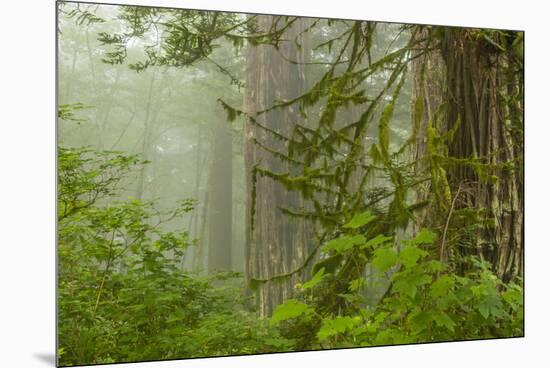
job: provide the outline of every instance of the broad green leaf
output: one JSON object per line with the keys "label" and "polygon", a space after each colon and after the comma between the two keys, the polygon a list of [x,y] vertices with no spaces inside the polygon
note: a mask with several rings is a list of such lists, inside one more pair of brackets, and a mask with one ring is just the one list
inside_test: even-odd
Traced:
{"label": "broad green leaf", "polygon": [[455,282],[453,277],[452,277],[448,275],[444,275],[439,278],[431,285],[430,289],[430,293],[432,297],[437,298],[443,296],[453,287]]}
{"label": "broad green leaf", "polygon": [[400,280],[394,283],[393,286],[393,291],[402,294],[409,296],[413,299],[416,294],[416,285],[413,283],[407,281],[409,280],[403,279],[405,280]]}
{"label": "broad green leaf", "polygon": [[386,317],[390,315],[388,312],[381,312],[375,315],[377,316],[373,318],[376,323],[383,323],[386,318]]}
{"label": "broad green leaf", "polygon": [[361,245],[361,248],[374,247],[381,244],[385,243],[393,239],[391,238],[393,237],[387,237],[380,234],[375,237],[369,240],[363,245]]}
{"label": "broad green leaf", "polygon": [[495,317],[500,317],[504,312],[502,308],[502,302],[499,296],[495,290],[491,290],[486,296],[482,298],[483,299],[477,303],[477,308],[481,315],[486,319],[491,315]]}
{"label": "broad green leaf", "polygon": [[429,275],[423,274],[418,274],[403,273],[397,274],[394,278],[393,291],[406,295],[412,298],[414,298],[416,295],[418,287],[429,283],[433,280]]}
{"label": "broad green leaf", "polygon": [[313,287],[319,283],[320,282],[321,282],[325,275],[324,273],[326,268],[322,267],[311,279],[302,285],[302,290],[306,290]]}
{"label": "broad green leaf", "polygon": [[483,284],[477,285],[478,284],[471,286],[470,289],[474,297],[481,299],[487,295],[488,295],[488,293],[487,286]]}
{"label": "broad green leaf", "polygon": [[346,228],[356,229],[369,223],[375,219],[376,217],[369,211],[367,211],[360,214],[354,216],[349,222],[342,226]]}
{"label": "broad green leaf", "polygon": [[429,254],[427,252],[413,245],[408,245],[400,252],[399,257],[404,266],[408,268],[413,266],[417,263],[418,259],[419,259]]}
{"label": "broad green leaf", "polygon": [[449,316],[449,315],[443,312],[432,315],[435,322],[437,326],[442,327],[446,327],[449,331],[454,332],[454,328],[456,324]]}
{"label": "broad green leaf", "polygon": [[437,260],[429,260],[431,261],[424,262],[423,265],[424,265],[426,270],[428,271],[435,272],[439,272],[444,271],[447,267],[448,266],[444,263]]}
{"label": "broad green leaf", "polygon": [[482,303],[478,305],[477,308],[481,315],[486,319],[487,319],[490,313],[490,309],[488,305],[486,303]]}
{"label": "broad green leaf", "polygon": [[504,301],[507,303],[515,310],[520,306],[523,304],[523,294],[520,288],[516,286],[514,287],[510,287],[504,292],[502,296]]}
{"label": "broad green leaf", "polygon": [[418,333],[423,331],[428,328],[432,316],[428,311],[423,311],[418,307],[412,311],[407,319],[408,323],[410,324],[414,332]]}
{"label": "broad green leaf", "polygon": [[384,272],[391,267],[395,265],[398,259],[398,256],[395,250],[388,248],[381,248],[374,251],[374,256],[372,262],[373,266],[377,268],[379,271]]}
{"label": "broad green leaf", "polygon": [[324,252],[335,251],[339,253],[345,252],[350,249],[354,246],[364,243],[366,240],[363,235],[347,235],[339,238],[334,239],[326,243],[322,248]]}
{"label": "broad green leaf", "polygon": [[271,324],[275,325],[282,321],[298,317],[302,315],[311,313],[312,309],[308,305],[298,301],[294,299],[290,299],[285,302],[277,306],[271,318]]}
{"label": "broad green leaf", "polygon": [[378,331],[379,326],[383,323],[390,314],[390,313],[385,311],[381,311],[376,314],[373,321],[372,322],[367,324],[366,330],[370,333],[374,333]]}
{"label": "broad green leaf", "polygon": [[324,319],[321,327],[317,335],[319,340],[323,341],[330,337],[340,334],[344,333],[352,329],[361,319],[355,319],[351,317],[347,316],[339,316],[333,319]]}
{"label": "broad green leaf", "polygon": [[426,229],[423,229],[410,241],[414,244],[430,244],[434,242],[437,237],[437,235],[431,231]]}

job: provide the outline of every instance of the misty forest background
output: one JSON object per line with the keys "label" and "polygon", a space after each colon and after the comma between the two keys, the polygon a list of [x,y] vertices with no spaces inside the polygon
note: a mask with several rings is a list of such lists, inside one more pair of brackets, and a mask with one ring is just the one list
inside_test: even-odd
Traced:
{"label": "misty forest background", "polygon": [[60,365],[89,364],[520,336],[523,332],[523,32],[510,31],[184,10],[70,3],[59,3],[58,34],[58,356]]}

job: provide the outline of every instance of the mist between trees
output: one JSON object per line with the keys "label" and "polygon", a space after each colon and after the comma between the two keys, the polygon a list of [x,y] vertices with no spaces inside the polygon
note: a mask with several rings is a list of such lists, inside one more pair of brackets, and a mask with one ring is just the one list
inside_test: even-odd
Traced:
{"label": "mist between trees", "polygon": [[124,6],[60,3],[58,30],[58,147],[59,363],[65,365],[104,363],[518,336],[523,336],[523,32],[462,28]]}

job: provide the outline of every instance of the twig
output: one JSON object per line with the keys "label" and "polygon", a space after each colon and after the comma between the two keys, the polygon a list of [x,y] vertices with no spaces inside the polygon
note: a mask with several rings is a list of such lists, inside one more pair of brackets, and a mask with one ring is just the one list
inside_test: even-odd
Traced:
{"label": "twig", "polygon": [[440,261],[442,262],[444,257],[444,253],[446,237],[448,229],[456,201],[460,193],[462,182],[460,182],[458,186],[457,191],[451,203],[451,204],[444,229],[441,243],[440,252]]}
{"label": "twig", "polygon": [[112,250],[116,229],[112,234],[110,245],[109,254],[109,258],[105,269],[103,275],[101,283],[99,287],[93,312],[94,318],[95,316],[97,311],[101,296],[103,288],[104,285],[113,259],[112,254],[113,248]]}

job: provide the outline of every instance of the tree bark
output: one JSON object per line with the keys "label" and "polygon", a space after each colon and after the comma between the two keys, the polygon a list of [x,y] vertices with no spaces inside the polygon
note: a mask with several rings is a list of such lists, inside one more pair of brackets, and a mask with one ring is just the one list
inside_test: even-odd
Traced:
{"label": "tree bark", "polygon": [[[263,147],[280,152],[287,150],[284,143],[277,139],[270,133],[254,124],[247,122],[244,129],[244,153],[247,193],[247,227],[245,253],[246,260],[245,271],[247,279],[269,279],[275,276],[289,273],[303,264],[308,252],[307,225],[305,220],[287,217],[278,208],[283,207],[298,209],[303,206],[303,200],[298,193],[288,191],[279,183],[267,177],[261,177],[253,172],[257,166],[275,173],[284,173],[292,171],[288,164],[282,161]],[[292,26],[285,30],[277,49],[270,45],[253,46],[248,48],[246,69],[247,87],[245,98],[245,111],[252,115],[271,106],[277,101],[294,98],[305,90],[305,72],[303,63],[305,59],[305,47],[298,48],[294,42],[305,26],[305,20],[299,18]],[[295,284],[301,280],[301,274],[296,274],[291,277],[276,282],[271,281],[261,285],[256,292],[258,311],[261,316],[270,316],[275,306],[292,295]],[[294,124],[300,120],[296,107],[291,106],[272,110],[266,113],[256,115],[257,122],[273,131],[283,134],[291,132]],[[266,16],[257,16],[259,30],[265,32],[273,26],[280,27],[284,26],[284,17]],[[293,64],[287,60],[298,62]]]}
{"label": "tree bark", "polygon": [[[447,153],[446,177],[452,193],[457,196],[452,210],[475,209],[476,230],[458,232],[452,251],[457,253],[459,266],[464,272],[467,263],[459,260],[469,255],[476,255],[489,262],[498,276],[505,281],[523,274],[523,133],[523,60],[514,55],[511,45],[515,33],[485,33],[485,38],[480,30],[443,28],[437,39],[438,52],[430,58],[443,60],[439,69],[443,76],[433,72],[424,74],[423,85],[414,84],[415,95],[424,99],[424,113],[417,121],[416,159],[420,160],[426,153],[425,134],[423,130],[429,120],[434,123],[432,106],[434,99],[430,91],[437,90],[436,106],[442,105],[443,116],[436,126],[441,137],[448,136]],[[491,37],[504,37],[497,41],[508,47],[498,47],[487,41]],[[443,80],[443,88],[434,87]]]}

